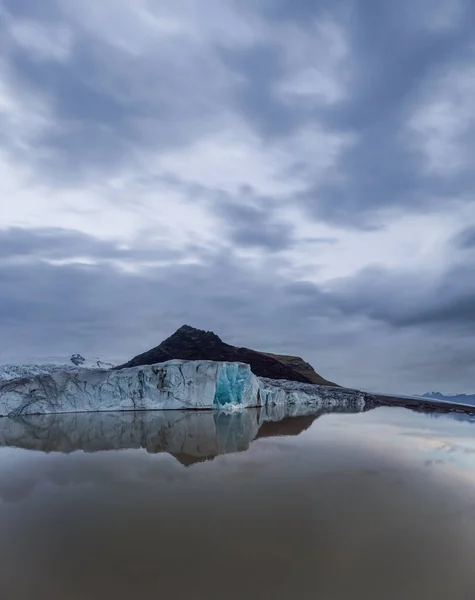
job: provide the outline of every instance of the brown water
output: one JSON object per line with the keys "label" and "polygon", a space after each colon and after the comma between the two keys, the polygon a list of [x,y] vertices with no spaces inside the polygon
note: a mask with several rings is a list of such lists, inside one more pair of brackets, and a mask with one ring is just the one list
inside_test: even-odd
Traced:
{"label": "brown water", "polygon": [[140,415],[86,415],[58,417],[32,417],[16,422],[0,419],[0,551],[0,600],[103,600],[170,597],[175,599],[210,600],[258,599],[473,600],[475,593],[475,426],[469,421],[415,414],[404,409],[383,408],[365,413],[306,416],[257,426],[256,413],[218,416],[208,413],[147,413]]}

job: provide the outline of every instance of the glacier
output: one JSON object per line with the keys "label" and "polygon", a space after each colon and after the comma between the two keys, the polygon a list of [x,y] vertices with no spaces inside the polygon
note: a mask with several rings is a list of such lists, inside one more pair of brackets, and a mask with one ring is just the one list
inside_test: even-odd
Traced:
{"label": "glacier", "polygon": [[254,376],[248,364],[232,362],[171,360],[163,363],[117,370],[67,367],[54,365],[26,366],[0,370],[0,416],[15,416],[33,414],[129,411],[203,409],[233,410],[251,407],[288,407],[283,411],[298,412],[295,407],[306,405],[324,409],[340,406],[362,410],[369,398],[369,394],[340,388],[261,378]]}
{"label": "glacier", "polygon": [[164,363],[118,370],[71,368],[63,369],[43,367],[41,374],[34,371],[31,377],[24,373],[19,377],[0,381],[0,416],[10,416],[28,414],[175,409],[211,409],[228,404],[244,407],[255,406],[259,395],[259,382],[251,372],[249,366],[241,363],[225,363],[206,361],[171,360]]}

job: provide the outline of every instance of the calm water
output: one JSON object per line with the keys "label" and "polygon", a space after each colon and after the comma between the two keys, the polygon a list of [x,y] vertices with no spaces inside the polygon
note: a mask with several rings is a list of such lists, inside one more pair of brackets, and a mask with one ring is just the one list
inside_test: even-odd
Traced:
{"label": "calm water", "polygon": [[300,415],[282,420],[278,414],[265,416],[254,411],[230,415],[207,413],[147,413],[29,417],[16,421],[0,418],[0,600],[74,600],[160,598],[203,600],[284,599],[473,600],[475,593],[475,427],[471,421],[417,414],[401,409],[382,408],[361,414]]}

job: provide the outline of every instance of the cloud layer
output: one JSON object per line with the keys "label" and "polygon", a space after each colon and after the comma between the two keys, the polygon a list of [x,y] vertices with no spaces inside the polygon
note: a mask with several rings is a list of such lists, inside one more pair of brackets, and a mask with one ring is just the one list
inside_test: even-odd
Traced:
{"label": "cloud layer", "polygon": [[220,0],[175,2],[147,0],[69,3],[65,0],[0,0],[0,358],[1,362],[80,351],[122,360],[154,345],[184,322],[215,331],[229,342],[304,355],[326,377],[349,385],[394,392],[473,391],[475,300],[475,220],[474,177],[471,162],[475,132],[474,86],[475,10],[468,0],[400,2],[383,7],[375,0],[336,1]]}

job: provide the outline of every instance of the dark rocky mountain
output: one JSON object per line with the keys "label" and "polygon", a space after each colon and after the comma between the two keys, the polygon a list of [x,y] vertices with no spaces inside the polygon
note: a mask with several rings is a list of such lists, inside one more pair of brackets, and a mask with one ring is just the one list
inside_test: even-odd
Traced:
{"label": "dark rocky mountain", "polygon": [[316,373],[311,366],[300,358],[266,353],[246,348],[239,348],[225,343],[213,332],[200,330],[187,325],[184,325],[158,346],[146,352],[135,357],[127,363],[120,365],[118,369],[159,363],[173,359],[242,362],[250,365],[252,371],[255,375],[275,379],[280,379],[334,386],[337,385],[326,380]]}

